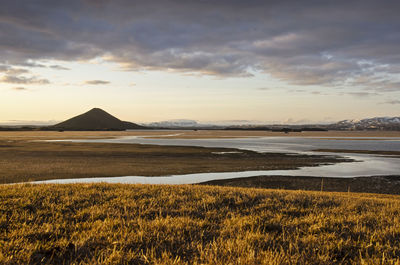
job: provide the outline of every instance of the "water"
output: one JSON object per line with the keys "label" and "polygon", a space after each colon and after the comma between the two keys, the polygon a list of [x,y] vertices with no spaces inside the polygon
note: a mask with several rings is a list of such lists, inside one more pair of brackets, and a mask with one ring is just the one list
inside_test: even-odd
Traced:
{"label": "water", "polygon": [[240,149],[250,150],[258,152],[279,152],[310,153],[315,149],[336,149],[359,150],[400,151],[400,138],[379,137],[373,138],[368,138],[368,140],[352,140],[355,139],[363,139],[354,137],[347,139],[343,137],[337,138],[318,138],[296,137],[262,137],[254,138],[206,139],[155,139],[136,136],[128,136],[114,139],[96,139],[74,140],[67,141],[80,142],[118,143],[152,144],[161,145],[188,146],[215,147],[235,148]]}
{"label": "water", "polygon": [[34,183],[81,183],[96,182],[119,183],[165,184],[188,184],[199,183],[210,180],[257,176],[262,175],[310,176],[319,177],[349,177],[383,175],[400,175],[400,159],[392,157],[378,156],[366,154],[354,154],[348,153],[342,154],[325,152],[323,153],[311,151],[317,149],[373,150],[388,151],[400,151],[400,138],[386,138],[382,137],[368,138],[368,140],[355,140],[355,137],[349,138],[342,137],[326,138],[284,137],[234,138],[236,139],[154,139],[136,136],[130,136],[113,139],[62,140],[62,141],[85,142],[150,144],[184,146],[220,147],[231,148],[235,148],[260,152],[276,152],[333,155],[339,155],[356,160],[358,162],[344,163],[340,163],[332,165],[324,165],[316,167],[305,167],[295,170],[278,170],[231,172],[215,173],[203,173],[154,177],[135,176],[100,178],[64,179],[43,181],[39,181]]}

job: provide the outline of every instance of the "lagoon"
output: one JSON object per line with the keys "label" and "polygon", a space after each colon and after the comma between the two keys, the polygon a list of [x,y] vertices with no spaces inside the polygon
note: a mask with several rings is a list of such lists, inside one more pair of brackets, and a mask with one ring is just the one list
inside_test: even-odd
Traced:
{"label": "lagoon", "polygon": [[[367,138],[357,137],[321,137],[317,138],[311,137],[257,137],[222,139],[156,139],[145,136],[127,136],[113,139],[92,139],[56,140],[56,141],[116,143],[135,144],[149,144],[162,145],[185,146],[217,147],[234,148],[259,152],[276,152],[333,155],[338,155],[337,153],[325,152],[315,152],[314,149],[335,149],[358,150],[385,151],[400,151],[400,138],[396,137],[371,137]],[[162,184],[192,184],[219,179],[224,179],[265,175],[305,176],[322,177],[340,177],[344,178],[365,176],[400,175],[400,158],[395,157],[366,154],[340,153],[340,156],[344,156],[355,160],[355,162],[341,163],[330,165],[323,165],[315,167],[304,167],[294,170],[276,170],[254,171],[231,172],[215,173],[215,172],[165,176],[159,177],[131,176],[120,177],[100,178],[61,179],[33,182],[36,183],[89,183],[96,182],[119,183]]]}

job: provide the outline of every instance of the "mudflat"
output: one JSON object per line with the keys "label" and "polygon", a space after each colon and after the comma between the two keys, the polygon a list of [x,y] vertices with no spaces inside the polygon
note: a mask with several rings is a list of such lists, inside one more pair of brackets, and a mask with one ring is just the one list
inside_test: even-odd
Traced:
{"label": "mudflat", "polygon": [[316,149],[311,151],[318,152],[322,152],[341,153],[348,153],[365,154],[369,154],[383,156],[396,157],[400,158],[400,151],[386,151],[366,150],[357,150],[339,149]]}
{"label": "mudflat", "polygon": [[258,188],[272,189],[289,190],[304,190],[313,191],[336,192],[378,193],[383,194],[400,194],[400,175],[398,176],[378,176],[364,177],[342,178],[333,178],[298,176],[259,176],[244,178],[224,179],[208,181],[209,182],[200,183],[200,185],[210,185],[235,187]]}
{"label": "mudflat", "polygon": [[328,156],[273,153],[264,153],[226,148],[210,148],[183,146],[168,146],[129,144],[92,143],[52,142],[21,140],[2,138],[0,142],[0,183],[12,183],[39,180],[71,178],[130,176],[163,176],[180,174],[258,170],[293,169],[304,166],[317,166],[323,164],[350,161],[344,158]]}

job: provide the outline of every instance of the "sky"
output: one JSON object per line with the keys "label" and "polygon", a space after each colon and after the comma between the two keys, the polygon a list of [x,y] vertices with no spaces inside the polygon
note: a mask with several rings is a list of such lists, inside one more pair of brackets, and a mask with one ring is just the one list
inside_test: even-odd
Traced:
{"label": "sky", "polygon": [[96,107],[101,108],[123,120],[143,123],[175,119],[191,119],[201,122],[238,123],[326,123],[347,119],[357,119],[380,116],[400,116],[400,0],[334,0],[289,0],[285,1],[271,0],[82,0],[1,0],[0,5],[0,123],[56,123]]}

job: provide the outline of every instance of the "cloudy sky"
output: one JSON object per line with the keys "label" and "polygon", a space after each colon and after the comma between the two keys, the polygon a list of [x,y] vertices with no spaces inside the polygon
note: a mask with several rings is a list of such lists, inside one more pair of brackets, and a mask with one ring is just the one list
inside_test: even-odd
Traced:
{"label": "cloudy sky", "polygon": [[327,122],[350,118],[361,118],[379,116],[400,116],[400,0],[337,0],[333,1],[309,0],[268,1],[264,0],[111,0],[1,0],[0,8],[0,122],[19,120],[42,121],[62,120],[96,107],[100,107],[124,120],[145,122],[183,118],[201,121],[220,121],[241,120],[284,123]]}

